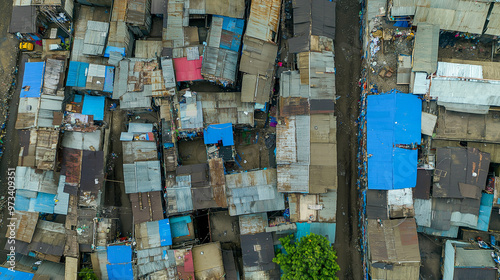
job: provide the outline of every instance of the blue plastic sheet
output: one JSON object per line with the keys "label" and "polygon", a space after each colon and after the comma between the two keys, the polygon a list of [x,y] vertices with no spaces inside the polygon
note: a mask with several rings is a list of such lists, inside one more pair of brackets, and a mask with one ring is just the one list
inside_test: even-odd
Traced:
{"label": "blue plastic sheet", "polygon": [[97,96],[85,95],[83,102],[82,110],[82,114],[87,115],[93,115],[94,120],[99,120],[97,121],[103,120],[104,116],[105,98],[104,96]]}
{"label": "blue plastic sheet", "polygon": [[22,87],[20,94],[20,98],[36,98],[41,96],[43,80],[45,62],[26,62],[25,65]]}
{"label": "blue plastic sheet", "polygon": [[208,126],[204,131],[204,144],[217,144],[221,140],[223,146],[230,146],[234,145],[233,130],[232,123],[227,123],[223,124],[217,124]]}
{"label": "blue plastic sheet", "polygon": [[160,242],[161,246],[167,246],[172,245],[172,238],[171,229],[168,217],[167,219],[165,219],[158,221],[159,228]]}
{"label": "blue plastic sheet", "polygon": [[86,79],[87,71],[89,67],[89,63],[80,62],[76,61],[70,61],[67,77],[66,86],[75,87],[86,87]]}

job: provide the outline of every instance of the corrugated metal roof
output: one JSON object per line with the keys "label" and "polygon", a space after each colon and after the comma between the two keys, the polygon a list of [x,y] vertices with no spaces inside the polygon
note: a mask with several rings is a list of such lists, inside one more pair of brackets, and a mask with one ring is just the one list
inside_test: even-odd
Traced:
{"label": "corrugated metal roof", "polygon": [[124,164],[123,167],[125,187],[125,192],[129,194],[130,193],[144,192],[159,191],[162,189],[161,178],[160,161],[144,161],[142,162],[135,162],[132,164]]}
{"label": "corrugated metal roof", "polygon": [[168,58],[162,57],[161,60],[161,64],[163,77],[165,85],[167,89],[175,88],[176,86],[175,74],[173,64],[173,60]]}
{"label": "corrugated metal roof", "polygon": [[163,40],[165,43],[165,47],[176,48],[185,46],[184,37],[183,21],[184,19],[184,0],[172,0],[168,1],[167,8],[168,13],[167,18],[167,26],[163,30]]}
{"label": "corrugated metal roof", "polygon": [[[35,212],[15,211],[13,216],[15,225],[15,239],[24,242],[31,243],[35,230],[38,221],[38,217],[39,213]],[[10,237],[10,232],[6,232],[6,237]]]}
{"label": "corrugated metal roof", "polygon": [[292,222],[325,222],[334,223],[336,220],[337,191],[331,191],[324,194],[315,195],[289,194],[290,216]]}
{"label": "corrugated metal roof", "polygon": [[20,98],[19,101],[18,111],[16,123],[15,128],[18,129],[26,129],[33,128],[37,126],[37,121],[38,115],[40,98]]}
{"label": "corrugated metal roof", "polygon": [[427,227],[431,227],[432,204],[432,199],[415,199],[414,201],[415,217],[416,222],[418,226]]}
{"label": "corrugated metal roof", "polygon": [[202,65],[201,73],[206,80],[220,80],[232,83],[234,82],[236,78],[238,59],[238,54],[237,52],[225,49],[215,48],[207,46],[205,48]]}
{"label": "corrugated metal roof", "polygon": [[247,124],[253,126],[254,122],[254,108],[253,103],[241,102],[241,92],[198,92],[198,96],[201,100],[203,109],[203,121],[207,124],[227,123],[242,124]]}
{"label": "corrugated metal roof", "polygon": [[433,197],[463,198],[462,189],[461,191],[458,184],[462,183],[475,186],[483,190],[486,184],[486,179],[489,168],[490,160],[490,155],[487,153],[482,153],[478,150],[473,148],[438,148],[436,151],[436,169],[434,173],[434,180]]}
{"label": "corrugated metal roof", "polygon": [[250,13],[248,20],[247,28],[244,36],[248,36],[265,41],[273,41],[276,39],[276,35],[278,31],[280,16],[281,1],[277,0],[268,1],[260,0],[253,0],[251,4]]}
{"label": "corrugated metal roof", "polygon": [[64,193],[65,181],[66,176],[62,175],[60,175],[60,177],[57,192],[55,199],[54,213],[56,214],[67,215],[68,211],[69,199],[69,194],[65,192]]}
{"label": "corrugated metal roof", "polygon": [[[39,220],[33,238],[32,242],[28,246],[29,250],[49,255],[62,256],[64,251],[64,247],[66,242],[66,234],[64,224],[56,223],[43,220]],[[48,235],[51,238],[47,238]]]}
{"label": "corrugated metal roof", "polygon": [[261,104],[266,104],[264,103],[269,102],[269,98],[274,81],[269,72],[270,76],[259,75],[243,74],[242,85],[241,89],[242,99],[243,102],[253,102]]}
{"label": "corrugated metal roof", "polygon": [[173,187],[166,188],[167,198],[167,214],[172,215],[189,211],[193,211],[193,205],[191,189],[190,175],[186,176],[177,176],[176,179],[177,185]]}
{"label": "corrugated metal roof", "polygon": [[149,29],[151,25],[151,0],[128,0],[125,17],[125,22],[133,26],[137,26],[145,29],[149,34]]}
{"label": "corrugated metal roof", "polygon": [[500,3],[494,3],[493,9],[492,9],[491,13],[488,18],[489,20],[485,34],[491,35],[498,36],[500,35]]}
{"label": "corrugated metal roof", "polygon": [[159,247],[143,250],[137,250],[137,268],[138,276],[140,277],[159,271],[165,270],[170,267],[176,267],[176,261],[173,249],[168,251],[168,247]]}
{"label": "corrugated metal roof", "polygon": [[260,233],[240,236],[241,240],[242,254],[244,270],[247,271],[247,270],[254,271],[256,270],[261,271],[278,270],[278,266],[272,261],[275,255],[274,253],[273,238],[272,233],[267,233],[263,232],[265,233]]}
{"label": "corrugated metal roof", "polygon": [[438,51],[440,26],[438,25],[426,24],[422,23],[418,25],[418,29],[416,33],[415,40],[413,56],[413,72],[425,72],[429,74],[436,72],[437,68]]}
{"label": "corrugated metal roof", "polygon": [[265,229],[268,225],[268,218],[267,213],[257,213],[259,214],[255,214],[243,215],[239,216],[239,220],[240,234],[242,235],[255,234],[265,232]]}
{"label": "corrugated metal roof", "polygon": [[367,9],[366,7],[367,20],[371,20],[377,17],[381,17],[386,15],[385,14],[387,4],[387,0],[369,0],[371,1],[367,1]]}
{"label": "corrugated metal roof", "polygon": [[392,3],[391,12],[391,16],[395,17],[404,16],[411,16],[415,15],[416,7],[417,0],[393,0]]}
{"label": "corrugated metal roof", "polygon": [[55,166],[57,148],[59,140],[59,130],[48,130],[42,129],[37,131],[33,130],[32,132],[36,138],[35,157],[35,165],[38,169],[47,170],[53,170]]}
{"label": "corrugated metal roof", "polygon": [[213,194],[214,199],[217,205],[221,207],[227,207],[226,193],[225,186],[225,180],[223,160],[220,158],[209,159],[210,183]]}
{"label": "corrugated metal roof", "polygon": [[226,175],[227,194],[228,200],[229,212],[231,216],[245,214],[275,211],[284,209],[284,199],[283,194],[277,192],[276,185],[276,169],[265,169],[267,170],[262,170]]}
{"label": "corrugated metal roof", "polygon": [[205,13],[208,14],[218,15],[230,17],[235,18],[244,18],[245,12],[245,0],[206,0],[205,3],[206,3],[205,7],[206,9]]}
{"label": "corrugated metal roof", "polygon": [[87,28],[85,34],[84,41],[83,54],[90,55],[101,55],[103,54],[109,29],[109,22],[102,22],[90,20],[87,23]]}
{"label": "corrugated metal roof", "polygon": [[134,224],[142,223],[150,221],[155,221],[163,219],[162,194],[158,191],[153,192],[141,193],[134,193],[130,194],[130,198],[133,214],[134,220]]}
{"label": "corrugated metal roof", "polygon": [[435,24],[441,29],[454,31],[467,32],[477,34],[482,34],[483,29],[488,13],[489,7],[489,3],[481,3],[476,1],[458,0],[418,0],[414,20],[414,24],[420,26],[421,23]]}
{"label": "corrugated metal roof", "polygon": [[23,196],[31,195],[27,193],[20,191],[39,192],[44,192],[53,194],[57,194],[58,181],[53,171],[47,171],[37,172],[37,170],[29,167],[19,166],[16,167],[15,182],[16,189],[19,194],[23,194]]}
{"label": "corrugated metal roof", "polygon": [[13,6],[12,15],[10,21],[9,30],[8,28],[9,33],[18,33],[16,32],[25,33],[37,33],[37,28],[36,24],[37,20],[37,12],[35,6]]}
{"label": "corrugated metal roof", "polygon": [[157,147],[155,142],[137,141],[131,141],[129,142],[122,142],[123,152],[123,160],[124,164],[132,164],[138,161],[150,161],[158,159],[158,154]]}
{"label": "corrugated metal roof", "polygon": [[141,40],[137,40],[135,46],[135,57],[138,58],[145,58],[143,59],[160,57],[161,56],[162,46],[162,41],[153,41]]}
{"label": "corrugated metal roof", "polygon": [[421,259],[419,250],[418,239],[416,228],[415,219],[411,218],[410,219],[400,220],[382,220],[382,227],[377,220],[368,219],[367,233],[368,231],[368,244],[370,248],[370,262],[373,263],[380,262],[398,264],[407,262],[412,263],[419,263]]}
{"label": "corrugated metal roof", "polygon": [[304,74],[307,77],[309,86],[309,99],[334,99],[336,94],[335,83],[335,70],[334,56],[333,52],[325,51],[321,53],[313,52],[299,54],[299,67],[301,78]]}
{"label": "corrugated metal roof", "polygon": [[432,80],[430,87],[430,97],[437,99],[444,104],[449,103],[478,105],[493,106],[500,106],[500,96],[499,92],[500,88],[500,84],[491,82],[481,81],[452,80],[437,78]]}
{"label": "corrugated metal roof", "polygon": [[309,98],[309,90],[308,86],[300,83],[300,76],[298,71],[285,71],[281,74],[280,85],[280,96],[286,98],[290,97],[294,97]]}
{"label": "corrugated metal roof", "polygon": [[132,52],[132,48],[134,40],[133,36],[130,32],[125,22],[121,21],[111,21],[107,45],[104,56],[109,57],[111,52],[114,51],[120,52],[124,56],[129,56]]}
{"label": "corrugated metal roof", "polygon": [[258,39],[252,38],[245,35],[243,40],[243,44],[242,55],[240,65],[240,71],[250,74],[258,75],[262,75],[270,77],[274,71],[274,63],[276,58],[278,47],[276,44],[262,41]]}
{"label": "corrugated metal roof", "polygon": [[62,83],[64,79],[63,79],[65,68],[65,60],[62,60],[47,58],[45,68],[43,88],[43,93],[50,95],[56,95],[57,90],[63,87]]}
{"label": "corrugated metal roof", "polygon": [[97,130],[93,132],[86,132],[66,131],[63,138],[62,145],[63,147],[68,148],[80,150],[90,150],[94,149],[98,151],[101,150],[101,138],[102,130]]}
{"label": "corrugated metal roof", "polygon": [[197,101],[196,95],[191,97],[186,97],[184,102],[179,102],[180,112],[181,125],[180,129],[194,129],[203,127],[203,118],[202,101]]}
{"label": "corrugated metal roof", "polygon": [[60,123],[56,123],[56,119],[54,117],[55,112],[60,112],[62,107],[62,103],[65,96],[60,96],[42,95],[40,99],[40,106],[38,114],[37,123],[38,121],[38,127],[52,128],[56,128],[60,126]]}
{"label": "corrugated metal roof", "polygon": [[450,78],[452,77],[461,78],[483,79],[483,70],[481,65],[463,64],[444,62],[438,62],[438,65],[436,75]]}
{"label": "corrugated metal roof", "polygon": [[172,239],[170,227],[170,222],[168,218],[157,221],[154,221],[137,224],[135,226],[135,237],[137,244],[137,249],[141,250],[159,247],[172,245]]}

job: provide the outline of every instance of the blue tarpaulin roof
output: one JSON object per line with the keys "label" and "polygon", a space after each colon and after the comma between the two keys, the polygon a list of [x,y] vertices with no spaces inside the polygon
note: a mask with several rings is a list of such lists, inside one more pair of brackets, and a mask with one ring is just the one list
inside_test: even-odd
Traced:
{"label": "blue tarpaulin roof", "polygon": [[234,145],[233,130],[232,123],[226,123],[224,124],[216,124],[208,126],[204,131],[204,144],[214,144],[218,143],[221,139],[223,146],[230,146]]}
{"label": "blue tarpaulin roof", "polygon": [[172,238],[170,224],[168,217],[167,219],[165,219],[158,221],[159,230],[160,242],[161,246],[167,246],[172,245]]}
{"label": "blue tarpaulin roof", "polygon": [[83,98],[83,96],[79,94],[75,94],[74,96],[74,100],[73,101],[77,103],[78,103],[82,102]]}
{"label": "blue tarpaulin roof", "polygon": [[306,223],[296,223],[297,229],[296,236],[297,240],[304,236],[309,235],[307,234],[313,233],[324,236],[331,242],[329,243],[334,243],[335,241],[336,229],[336,224],[334,223],[320,223],[316,222],[310,223],[304,222]]}
{"label": "blue tarpaulin roof", "polygon": [[125,49],[124,47],[119,47],[107,46],[105,50],[104,57],[109,57],[111,52],[117,52],[121,54],[125,57],[126,56]]}
{"label": "blue tarpaulin roof", "polygon": [[92,115],[94,116],[94,120],[103,120],[104,116],[105,97],[103,96],[97,96],[85,95],[83,102],[82,110],[82,114],[87,115]]}
{"label": "blue tarpaulin roof", "polygon": [[54,214],[55,198],[56,194],[52,194],[39,192],[36,197],[32,198],[25,197],[21,195],[16,194],[15,209],[19,211],[39,212],[43,213]]}
{"label": "blue tarpaulin roof", "polygon": [[7,268],[3,267],[0,267],[0,279],[17,280],[29,280],[33,279],[34,275],[33,273],[29,273],[25,272],[17,271],[16,270],[12,271]]}
{"label": "blue tarpaulin roof", "polygon": [[86,77],[89,66],[89,63],[80,62],[76,61],[70,61],[67,77],[67,79],[66,86],[77,87],[85,87],[86,85]]}
{"label": "blue tarpaulin roof", "polygon": [[108,264],[106,265],[107,269],[108,277],[109,280],[133,280],[134,278],[132,268],[132,264],[130,263],[126,263],[128,264]]}
{"label": "blue tarpaulin roof", "polygon": [[116,264],[127,263],[131,262],[132,258],[132,250],[131,246],[125,245],[119,245],[117,246],[108,246],[107,250],[107,254],[108,262],[112,264]]}
{"label": "blue tarpaulin roof", "polygon": [[[220,39],[220,48],[231,50],[237,52],[239,52],[240,47],[241,43],[241,37],[243,33],[244,21],[243,19],[239,19],[221,16],[215,16],[213,17],[223,18],[222,31],[221,37],[225,39]],[[227,40],[229,36],[230,40]]]}
{"label": "blue tarpaulin roof", "polygon": [[367,140],[368,166],[368,188],[384,190],[407,188],[412,188],[416,186],[417,168],[417,163],[418,149],[414,149],[397,147],[396,145],[403,145],[420,144],[421,136],[421,110],[422,102],[417,96],[409,94],[397,93],[389,93],[391,94],[373,95],[368,96],[367,101]]}
{"label": "blue tarpaulin roof", "polygon": [[178,217],[170,218],[170,224],[172,236],[172,238],[180,237],[189,235],[189,231],[188,224],[192,222],[191,217],[189,216],[181,216],[183,217]]}
{"label": "blue tarpaulin roof", "polygon": [[108,92],[111,93],[113,92],[114,82],[114,67],[110,66],[106,66],[105,79],[103,89],[104,92]]}
{"label": "blue tarpaulin roof", "polygon": [[491,194],[483,193],[481,198],[479,215],[478,218],[478,222],[477,227],[474,228],[481,231],[488,231],[491,214],[493,205],[494,195],[495,194]]}
{"label": "blue tarpaulin roof", "polygon": [[20,94],[20,98],[26,98],[31,97],[36,98],[41,96],[45,62],[26,62],[24,71],[22,87]]}

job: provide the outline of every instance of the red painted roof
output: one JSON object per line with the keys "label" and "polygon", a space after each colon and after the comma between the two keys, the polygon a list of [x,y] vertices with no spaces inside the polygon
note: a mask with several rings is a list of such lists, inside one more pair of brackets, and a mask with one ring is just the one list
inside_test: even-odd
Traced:
{"label": "red painted roof", "polygon": [[201,59],[188,61],[187,57],[177,58],[173,58],[176,77],[177,82],[185,81],[202,80],[203,78],[201,74],[202,62],[202,56],[199,57]]}
{"label": "red painted roof", "polygon": [[194,265],[193,260],[192,251],[187,251],[184,256],[184,266],[177,266],[177,270],[179,278],[182,279],[195,279],[194,272]]}

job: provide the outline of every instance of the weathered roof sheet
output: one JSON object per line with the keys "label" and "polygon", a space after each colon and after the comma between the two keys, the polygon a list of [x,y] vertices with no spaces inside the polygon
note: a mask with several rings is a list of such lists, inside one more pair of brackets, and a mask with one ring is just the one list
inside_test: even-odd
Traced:
{"label": "weathered roof sheet", "polygon": [[331,171],[336,169],[336,118],[331,114],[319,114],[310,116],[292,116],[283,120],[277,127],[277,149],[276,153],[278,166],[278,191],[283,192],[324,193],[329,189],[337,189],[337,176]]}
{"label": "weathered roof sheet", "polygon": [[154,221],[137,224],[135,226],[135,237],[137,244],[137,248],[140,250],[148,249],[163,246],[167,246],[172,245],[172,237],[170,227],[170,222],[168,218],[157,221]]}
{"label": "weathered roof sheet", "polygon": [[301,82],[309,85],[309,99],[328,99],[330,100],[335,98],[336,91],[335,86],[335,69],[334,56],[333,52],[325,51],[320,53],[314,52],[298,53],[298,65],[300,72]]}
{"label": "weathered roof sheet", "polygon": [[[368,180],[370,189],[398,189],[402,188],[415,187],[416,181],[417,150],[407,149],[395,146],[400,144],[410,145],[421,142],[421,101],[414,95],[395,93],[391,94],[375,95],[368,96],[367,106],[367,153],[373,155],[368,160]],[[403,172],[399,166],[407,166]],[[386,113],[391,111],[391,115]]]}
{"label": "weathered roof sheet", "polygon": [[124,164],[123,167],[125,186],[125,193],[135,193],[142,192],[159,191],[162,189],[161,178],[160,161],[142,161],[140,162],[135,162],[132,164]]}
{"label": "weathered roof sheet", "polygon": [[103,151],[85,151],[85,149],[82,153],[82,161],[81,170],[82,172],[80,184],[80,189],[85,192],[98,193],[101,189],[103,185],[104,181],[104,158],[105,156]]}
{"label": "weathered roof sheet", "polygon": [[245,235],[241,235],[241,242],[243,258],[243,265],[245,271],[261,271],[278,270],[278,266],[272,261],[275,255],[274,253],[273,238],[272,233],[267,233],[262,233],[253,234]]}
{"label": "weathered roof sheet", "polygon": [[68,148],[80,150],[90,150],[94,149],[98,151],[101,150],[101,134],[102,134],[101,130],[97,130],[93,132],[84,132],[66,131],[63,138],[62,145],[63,147]]}
{"label": "weathered roof sheet", "polygon": [[265,230],[268,225],[268,218],[267,213],[256,213],[258,214],[253,214],[243,215],[239,216],[239,221],[240,235],[251,235],[259,233],[265,232]]}
{"label": "weathered roof sheet", "polygon": [[[278,47],[276,44],[245,36],[243,40],[243,45],[241,61],[239,70],[246,73],[251,74],[257,75],[272,76],[274,69],[274,64],[277,53]],[[250,102],[249,100],[244,102]]]}
{"label": "weathered roof sheet", "polygon": [[180,117],[180,125],[179,129],[194,129],[203,127],[203,114],[202,103],[201,101],[197,101],[197,97],[195,93],[188,92],[184,97],[179,103]]}
{"label": "weathered roof sheet", "polygon": [[367,233],[368,231],[368,241],[370,248],[370,259],[371,263],[382,262],[387,263],[391,263],[420,262],[420,256],[415,219],[411,218],[403,220],[382,220],[382,227],[377,220],[370,219],[368,222]]}
{"label": "weathered roof sheet", "polygon": [[137,250],[137,268],[138,276],[141,277],[159,271],[165,271],[171,267],[174,268],[176,265],[176,261],[174,250],[168,250],[168,247],[159,247],[143,250]]}
{"label": "weathered roof sheet", "polygon": [[145,58],[143,59],[160,57],[161,56],[162,46],[162,41],[137,40],[139,41],[136,41],[135,50],[135,57],[138,58]]}
{"label": "weathered roof sheet", "polygon": [[207,80],[218,80],[225,81],[231,83],[235,82],[236,78],[238,61],[238,52],[220,48],[216,48],[208,46],[205,47],[201,71],[201,75]]}
{"label": "weathered roof sheet", "polygon": [[37,118],[38,118],[40,98],[20,98],[19,101],[18,111],[17,118],[15,126],[16,129],[28,129],[33,128],[37,126]]}
{"label": "weathered roof sheet", "polygon": [[393,0],[392,3],[391,11],[391,16],[395,17],[402,16],[411,16],[415,15],[416,7],[416,0]]}
{"label": "weathered roof sheet", "polygon": [[61,256],[63,255],[65,245],[66,241],[66,232],[63,224],[41,220],[39,220],[32,241],[28,246],[28,250],[37,252],[48,255]]}
{"label": "weathered roof sheet", "polygon": [[25,33],[37,33],[37,28],[36,24],[37,18],[37,12],[35,6],[13,6],[12,13],[9,28],[9,33],[18,33],[16,32]]}
{"label": "weathered roof sheet", "polygon": [[477,34],[482,34],[483,29],[488,13],[489,3],[481,3],[476,1],[458,0],[418,0],[416,2],[417,6],[414,18],[414,23],[420,27],[421,23],[435,24],[441,29],[454,31],[467,32]]}
{"label": "weathered roof sheet", "polygon": [[336,222],[337,191],[331,191],[324,194],[313,195],[293,194],[289,194],[290,217],[292,222],[323,222],[332,223]]}
{"label": "weathered roof sheet", "polygon": [[198,92],[198,97],[200,98],[203,109],[203,121],[207,124],[228,123],[254,125],[254,104],[247,102],[241,102],[241,92],[208,92],[204,93]]}
{"label": "weathered roof sheet", "polygon": [[294,53],[312,50],[314,43],[311,42],[315,36],[321,36],[325,38],[335,39],[335,14],[336,2],[323,0],[299,0],[293,2],[293,11],[294,37],[289,39],[290,52]]}
{"label": "weathered roof sheet", "polygon": [[[387,194],[387,190],[367,190],[366,197],[366,211],[368,219],[388,219]],[[429,208],[430,211],[430,205]]]}
{"label": "weathered roof sheet", "polygon": [[213,242],[193,247],[192,251],[195,275],[196,279],[209,279],[213,277],[215,279],[224,277],[224,270],[220,242]]}
{"label": "weathered roof sheet", "polygon": [[252,0],[250,11],[250,15],[248,19],[247,30],[246,28],[245,36],[252,37],[264,41],[274,41],[276,37],[278,31],[280,16],[281,1],[277,0],[268,1],[260,0]]}
{"label": "weathered roof sheet", "polygon": [[482,153],[478,150],[473,148],[438,148],[436,151],[436,169],[434,173],[434,180],[433,197],[464,198],[464,190],[458,185],[463,184],[472,185],[470,188],[474,186],[482,190],[484,189],[489,168],[490,160],[490,155],[487,153]]}
{"label": "weathered roof sheet", "polygon": [[440,29],[438,25],[426,24],[419,24],[418,29],[416,33],[415,40],[413,55],[413,65],[412,72],[425,72],[428,74],[434,73],[437,69],[438,48],[439,42],[439,35]]}
{"label": "weathered roof sheet", "polygon": [[494,3],[493,9],[492,9],[491,13],[488,18],[489,20],[485,34],[491,35],[498,36],[500,35],[500,3]]}
{"label": "weathered roof sheet", "polygon": [[[15,239],[18,240],[29,243],[31,243],[35,230],[38,220],[39,213],[35,212],[15,211],[13,216],[15,225]],[[10,231],[6,231],[6,237],[10,237]]]}
{"label": "weathered roof sheet", "polygon": [[245,13],[245,0],[204,0],[205,4],[206,14],[211,14],[225,16],[235,18],[243,18]]}
{"label": "weathered roof sheet", "polygon": [[191,189],[191,175],[185,176],[176,176],[176,184],[174,187],[170,187],[166,188],[167,198],[167,214],[170,215],[181,213],[193,210],[193,205]]}
{"label": "weathered roof sheet", "polygon": [[498,93],[500,89],[500,84],[493,82],[474,80],[453,80],[442,78],[436,78],[431,81],[429,94],[433,99],[438,99],[440,104],[449,105],[461,104],[487,106],[500,106],[500,94]]}
{"label": "weathered roof sheet", "polygon": [[229,212],[231,216],[245,214],[275,211],[284,209],[284,199],[283,194],[277,192],[276,187],[276,169],[267,169],[265,170],[260,170],[226,175],[227,192]]}
{"label": "weathered roof sheet", "polygon": [[133,193],[129,195],[134,219],[134,224],[144,223],[150,221],[155,221],[163,219],[162,195],[160,191],[153,191],[155,192],[137,193]]}
{"label": "weathered roof sheet", "polygon": [[124,164],[132,164],[139,161],[150,161],[158,159],[158,154],[157,147],[155,142],[147,141],[130,141],[128,142],[122,142],[123,154],[123,160]]}
{"label": "weathered roof sheet", "polygon": [[90,55],[101,55],[103,54],[109,29],[109,22],[102,22],[90,20],[87,23],[87,28],[85,34],[83,50],[83,54]]}
{"label": "weathered roof sheet", "polygon": [[65,183],[65,177],[67,176],[61,175],[60,175],[58,187],[57,192],[57,194],[54,199],[55,200],[54,211],[55,214],[67,215],[68,213],[69,200],[70,194],[65,192],[64,193]]}
{"label": "weathered roof sheet", "polygon": [[46,60],[44,76],[43,87],[43,93],[50,95],[56,95],[58,89],[62,88],[63,86],[65,67],[65,60],[47,58]]}

